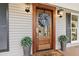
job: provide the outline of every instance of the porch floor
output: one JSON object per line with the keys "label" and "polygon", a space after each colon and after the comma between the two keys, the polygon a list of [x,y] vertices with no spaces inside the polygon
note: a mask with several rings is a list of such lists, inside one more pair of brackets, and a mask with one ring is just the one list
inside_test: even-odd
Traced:
{"label": "porch floor", "polygon": [[79,56],[79,45],[77,46],[66,48],[65,52],[64,50],[64,55],[67,56]]}

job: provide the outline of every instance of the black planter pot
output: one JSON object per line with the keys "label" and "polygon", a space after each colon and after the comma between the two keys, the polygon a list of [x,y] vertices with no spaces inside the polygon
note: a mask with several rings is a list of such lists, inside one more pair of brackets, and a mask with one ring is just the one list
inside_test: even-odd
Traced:
{"label": "black planter pot", "polygon": [[66,48],[66,42],[62,42],[60,43],[61,45],[61,49],[63,52]]}
{"label": "black planter pot", "polygon": [[31,56],[31,46],[29,47],[23,47],[24,56]]}

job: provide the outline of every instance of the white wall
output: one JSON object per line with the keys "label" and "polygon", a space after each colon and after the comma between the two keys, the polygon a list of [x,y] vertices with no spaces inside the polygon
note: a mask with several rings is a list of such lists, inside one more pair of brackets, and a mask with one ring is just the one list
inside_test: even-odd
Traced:
{"label": "white wall", "polygon": [[57,16],[56,21],[56,49],[60,49],[60,44],[58,40],[59,36],[62,35],[66,35],[66,17],[65,16],[66,14],[65,13],[62,15],[65,15],[61,18]]}
{"label": "white wall", "polygon": [[[25,12],[25,4],[9,4],[9,50],[10,48],[9,52],[0,52],[0,56],[3,55],[4,56],[8,55],[9,56],[15,56],[20,55],[18,56],[23,55],[23,50],[21,46],[21,43],[20,42],[23,37],[27,35],[27,36],[31,36],[32,38],[32,12],[28,13]],[[32,7],[32,6],[31,5],[31,7]],[[31,10],[32,10],[32,9],[31,8]]]}

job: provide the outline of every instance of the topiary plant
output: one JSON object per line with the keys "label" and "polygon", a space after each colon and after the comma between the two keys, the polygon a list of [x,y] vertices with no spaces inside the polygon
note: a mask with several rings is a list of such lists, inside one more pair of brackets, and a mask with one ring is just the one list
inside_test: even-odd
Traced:
{"label": "topiary plant", "polygon": [[59,38],[59,42],[67,42],[69,38],[65,35],[61,35]]}
{"label": "topiary plant", "polygon": [[66,44],[69,39],[66,35],[62,35],[59,37],[59,41],[61,46],[61,50],[64,51],[66,47]]}
{"label": "topiary plant", "polygon": [[21,40],[21,44],[23,47],[27,47],[31,46],[32,42],[31,38],[27,36],[25,37]]}

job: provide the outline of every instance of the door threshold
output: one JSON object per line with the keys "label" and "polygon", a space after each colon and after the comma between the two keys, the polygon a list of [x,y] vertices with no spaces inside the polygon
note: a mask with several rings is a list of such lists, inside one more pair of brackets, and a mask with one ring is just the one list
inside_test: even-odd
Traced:
{"label": "door threshold", "polygon": [[37,50],[36,52],[44,51],[51,50],[53,49],[44,49],[42,50]]}

